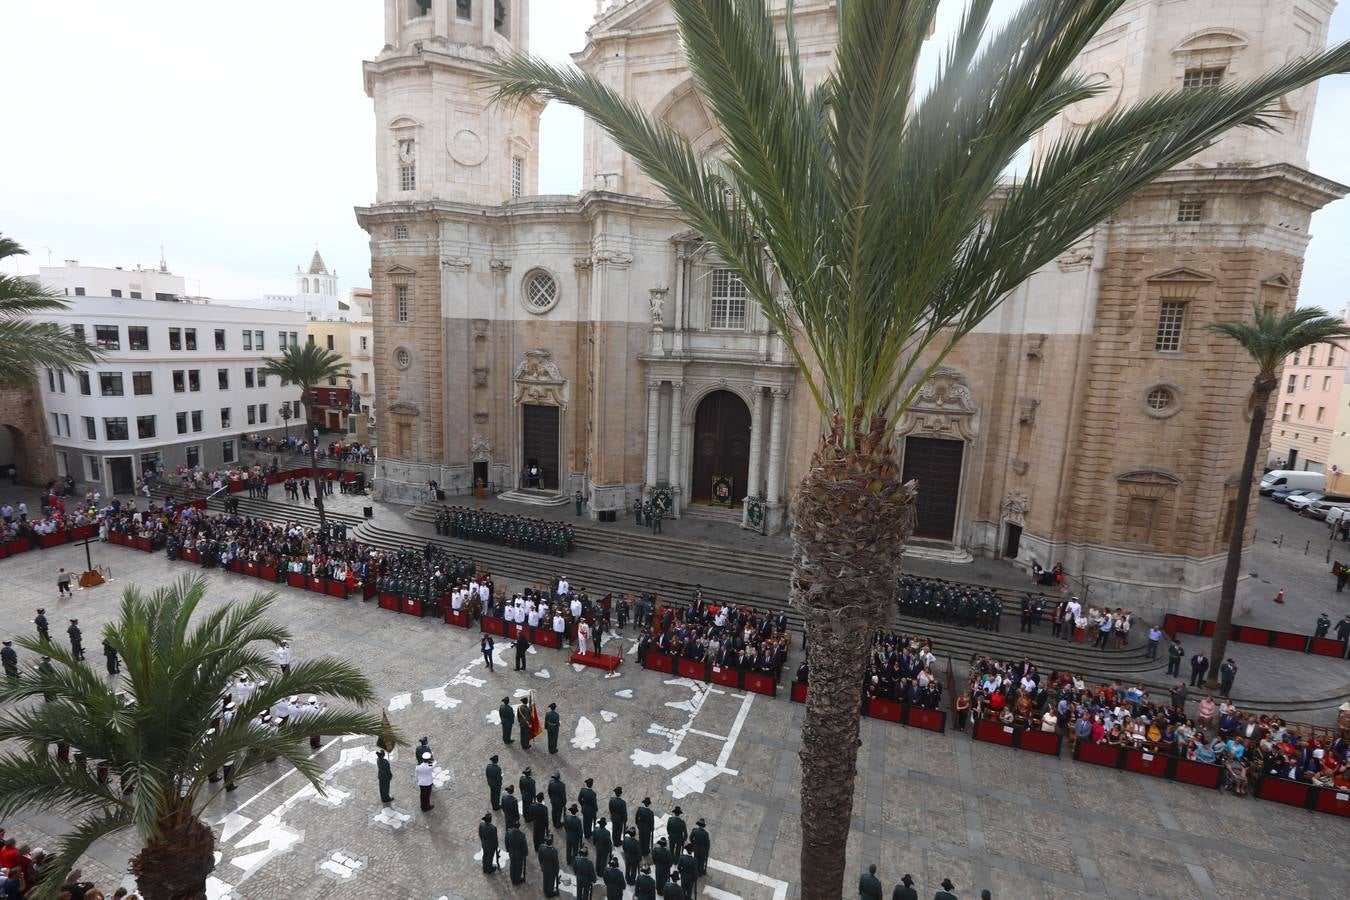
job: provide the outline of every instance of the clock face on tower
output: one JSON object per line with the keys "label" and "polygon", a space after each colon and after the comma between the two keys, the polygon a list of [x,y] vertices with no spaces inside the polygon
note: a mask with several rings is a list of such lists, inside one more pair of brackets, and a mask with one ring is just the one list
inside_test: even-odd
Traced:
{"label": "clock face on tower", "polygon": [[403,139],[398,141],[398,155],[401,162],[411,162],[415,161],[416,152],[415,147],[415,140],[411,139]]}

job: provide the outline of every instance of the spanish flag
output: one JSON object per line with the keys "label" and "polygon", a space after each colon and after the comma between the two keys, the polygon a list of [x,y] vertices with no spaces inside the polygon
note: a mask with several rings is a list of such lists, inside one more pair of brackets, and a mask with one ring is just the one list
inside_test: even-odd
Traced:
{"label": "spanish flag", "polygon": [[537,705],[534,700],[533,694],[531,692],[530,701],[530,717],[529,726],[531,739],[537,738],[542,732],[542,725],[537,710]]}
{"label": "spanish flag", "polygon": [[391,734],[392,727],[387,715],[387,711],[382,707],[382,724],[381,733],[377,738],[376,743],[376,747],[387,752],[392,751],[394,744]]}

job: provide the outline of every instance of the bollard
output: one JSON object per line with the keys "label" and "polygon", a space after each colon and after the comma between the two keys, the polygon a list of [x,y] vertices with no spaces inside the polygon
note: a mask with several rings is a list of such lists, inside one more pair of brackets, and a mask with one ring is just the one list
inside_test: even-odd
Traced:
{"label": "bollard", "polygon": [[1306,542],[1305,543],[1305,555],[1308,555],[1310,547],[1310,540]]}
{"label": "bollard", "polygon": [[1276,542],[1279,547],[1283,548],[1284,534],[1282,533]]}

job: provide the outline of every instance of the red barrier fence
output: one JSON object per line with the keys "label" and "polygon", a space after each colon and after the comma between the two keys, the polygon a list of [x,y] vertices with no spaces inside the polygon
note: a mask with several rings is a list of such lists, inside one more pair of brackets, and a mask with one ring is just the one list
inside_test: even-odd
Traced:
{"label": "red barrier fence", "polygon": [[[1229,636],[1230,641],[1306,653],[1345,658],[1350,654],[1350,642],[1321,638],[1295,633],[1249,626],[1231,625]],[[1173,638],[1178,634],[1213,636],[1216,626],[1215,621],[1169,614],[1164,617],[1163,631]]]}
{"label": "red barrier fence", "polygon": [[[945,710],[929,710],[903,703],[877,698],[865,698],[860,709],[860,715],[867,717],[937,732],[944,733],[947,715]],[[808,695],[808,685],[794,680],[791,685],[789,697],[792,702],[805,703]]]}

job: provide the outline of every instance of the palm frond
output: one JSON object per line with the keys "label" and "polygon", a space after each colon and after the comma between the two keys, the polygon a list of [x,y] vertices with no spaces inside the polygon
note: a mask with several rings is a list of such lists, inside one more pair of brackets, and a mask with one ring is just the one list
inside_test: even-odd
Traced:
{"label": "palm frond", "polygon": [[1350,338],[1350,325],[1317,307],[1297,308],[1277,317],[1274,310],[1253,306],[1253,321],[1222,322],[1211,325],[1211,330],[1235,340],[1257,362],[1259,379],[1273,379],[1277,370],[1290,355],[1309,346],[1325,343],[1341,346],[1340,339]]}
{"label": "palm frond", "polygon": [[47,866],[48,875],[24,896],[33,900],[50,900],[58,896],[66,873],[73,871],[95,842],[130,827],[134,824],[129,813],[123,808],[84,818],[75,828],[60,837],[55,851]]}

